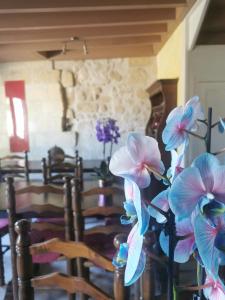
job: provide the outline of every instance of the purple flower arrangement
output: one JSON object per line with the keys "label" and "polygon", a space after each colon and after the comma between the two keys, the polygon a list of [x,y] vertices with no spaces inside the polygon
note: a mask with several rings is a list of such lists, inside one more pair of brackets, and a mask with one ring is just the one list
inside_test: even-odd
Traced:
{"label": "purple flower arrangement", "polygon": [[113,144],[117,144],[120,137],[119,128],[116,124],[116,120],[115,120],[111,118],[103,118],[99,120],[97,120],[96,129],[96,136],[98,141],[103,143],[103,157],[105,161],[105,152],[106,144],[109,143],[110,143],[110,151],[109,156],[110,158],[112,154]]}
{"label": "purple flower arrangement", "polygon": [[[212,108],[208,109],[208,119],[204,117],[203,110],[198,97],[194,97],[184,105],[176,108],[169,114],[162,136],[167,151],[171,152],[172,161],[169,170],[165,170],[157,142],[154,138],[134,133],[128,135],[127,144],[115,152],[110,162],[109,168],[112,174],[124,178],[125,202],[124,201],[125,215],[121,217],[121,224],[133,223],[133,227],[127,239],[127,243],[121,247],[120,252],[121,259],[114,261],[115,265],[121,264],[121,268],[126,264],[124,281],[126,285],[131,285],[140,277],[145,270],[145,265],[147,257],[146,247],[143,247],[145,234],[154,233],[154,225],[152,228],[150,220],[155,219],[161,231],[159,238],[159,243],[163,252],[168,256],[167,268],[168,276],[168,300],[177,300],[177,294],[183,287],[176,286],[174,278],[174,266],[173,262],[186,263],[193,254],[198,266],[198,279],[197,286],[183,288],[195,291],[193,296],[200,300],[204,298],[211,300],[225,300],[225,287],[224,282],[220,275],[220,267],[225,265],[225,165],[220,163],[216,155],[225,152],[225,148],[213,153],[211,152],[212,136],[213,128],[217,127],[220,133],[224,133],[225,123],[224,118],[213,124],[212,119]],[[205,144],[207,150],[192,161],[191,165],[183,168],[183,159],[188,148],[190,134]],[[143,199],[141,190],[151,185],[151,175],[165,184],[165,190],[157,195],[154,199]],[[197,132],[199,122],[205,127],[205,134],[200,136]]]}

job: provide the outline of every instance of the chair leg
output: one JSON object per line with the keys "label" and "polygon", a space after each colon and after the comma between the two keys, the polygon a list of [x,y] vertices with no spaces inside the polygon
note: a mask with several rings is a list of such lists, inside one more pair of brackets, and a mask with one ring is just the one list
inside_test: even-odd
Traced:
{"label": "chair leg", "polygon": [[2,238],[0,235],[0,286],[1,286],[5,285],[4,270],[4,266],[3,255],[2,242]]}

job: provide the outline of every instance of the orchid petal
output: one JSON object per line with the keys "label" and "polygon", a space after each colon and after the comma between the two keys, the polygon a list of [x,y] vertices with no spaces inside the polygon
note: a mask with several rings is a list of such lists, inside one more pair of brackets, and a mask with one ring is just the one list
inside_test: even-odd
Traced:
{"label": "orchid petal", "polygon": [[134,169],[135,169],[135,164],[131,158],[129,153],[127,149],[128,148],[124,146],[117,150],[113,155],[110,161],[109,168],[112,174],[123,177],[127,177],[125,176]]}
{"label": "orchid petal", "polygon": [[176,222],[176,232],[177,236],[183,236],[188,235],[193,233],[193,226],[191,220],[191,218],[186,218],[180,221]]}
{"label": "orchid petal", "polygon": [[145,268],[146,262],[146,255],[144,251],[142,251],[140,255],[140,256],[137,268],[133,276],[130,280],[131,281],[125,281],[125,286],[129,286],[131,285],[139,279],[143,272]]}
{"label": "orchid petal", "polygon": [[[156,196],[151,202],[153,204],[158,207],[162,210],[166,212],[169,210],[168,193],[168,189],[164,191],[163,191]],[[153,207],[149,206],[149,212],[151,216],[155,218],[158,223],[163,223],[167,220],[165,216],[164,216],[159,212],[155,209]]]}
{"label": "orchid petal", "polygon": [[225,184],[225,166],[218,166],[214,171],[214,185],[212,191],[214,195],[216,200],[225,203],[225,188],[224,190]]}
{"label": "orchid petal", "polygon": [[[174,261],[178,262],[179,263],[184,263],[188,261],[191,254],[193,253],[194,249],[195,240],[193,232],[190,222],[191,224],[190,219],[186,219],[176,223],[176,227],[177,235],[179,236],[183,236],[188,235],[188,237],[178,241],[175,247],[174,254]],[[160,244],[162,249],[166,255],[168,255],[169,249],[169,237],[167,234],[166,236],[164,232],[161,232],[160,237]]]}
{"label": "orchid petal", "polygon": [[148,172],[145,168],[141,168],[137,165],[135,163],[131,157],[127,149],[127,147],[121,147],[120,149],[115,152],[110,162],[109,168],[111,172],[115,175],[134,181],[142,188],[143,188],[147,187],[150,183],[150,176]]}
{"label": "orchid petal", "polygon": [[204,153],[199,156],[193,161],[192,166],[193,166],[197,167],[199,171],[207,191],[212,191],[214,184],[213,172],[214,170],[216,171],[219,166],[219,162],[217,158],[213,155],[208,153]]}
{"label": "orchid petal", "polygon": [[204,297],[205,295],[206,299],[213,300],[225,300],[225,287],[221,280],[219,279],[215,281],[208,275],[206,278],[205,285],[210,285],[203,289]]}
{"label": "orchid petal", "polygon": [[202,195],[205,194],[205,188],[202,179],[198,170],[196,167],[189,167],[181,172],[175,179],[170,190],[169,195],[169,204],[171,209],[174,213],[177,219],[181,219],[184,218],[189,217],[197,204]]}
{"label": "orchid petal", "polygon": [[192,119],[193,121],[193,108],[191,106],[187,106],[181,119],[181,124],[180,122],[181,128],[183,128],[189,130],[192,128],[193,124]]}
{"label": "orchid petal", "polygon": [[177,115],[176,118],[170,120],[167,124],[162,133],[162,139],[164,144],[166,144],[166,151],[170,151],[179,147],[185,140],[188,136],[186,132],[182,131],[179,131],[178,128],[179,125],[181,120],[181,116]]}
{"label": "orchid petal", "polygon": [[151,165],[159,165],[161,161],[161,155],[159,150],[158,143],[154,138],[147,136],[143,136],[138,133],[132,133],[128,135],[127,146],[130,155],[135,163],[145,163]]}
{"label": "orchid petal", "polygon": [[191,254],[193,253],[194,249],[195,240],[194,236],[191,236],[183,240],[179,240],[175,248],[174,256],[174,260],[179,263],[184,263],[188,261]]}
{"label": "orchid petal", "polygon": [[220,133],[224,133],[225,129],[225,120],[221,118],[220,119],[218,125],[218,130]]}
{"label": "orchid petal", "polygon": [[182,115],[183,114],[183,110],[184,110],[182,106],[177,106],[179,107],[175,107],[169,114],[167,118],[166,123],[167,123],[172,119],[178,115]]}
{"label": "orchid petal", "polygon": [[193,123],[198,119],[203,120],[205,119],[202,105],[201,106],[200,100],[198,96],[194,96],[186,103],[185,108],[191,106],[193,109]]}
{"label": "orchid petal", "polygon": [[[128,238],[127,242],[129,247],[128,251],[128,255],[126,267],[125,272],[125,285],[129,285],[133,283],[141,274],[143,270],[144,267],[142,263],[143,263],[143,258],[140,263],[140,258],[142,250],[143,242],[143,235],[140,235],[140,231],[138,227],[138,222],[132,229],[129,235],[128,234]],[[142,267],[143,268],[139,268],[141,263]],[[137,270],[139,271],[137,275]]]}
{"label": "orchid petal", "polygon": [[219,251],[215,246],[215,240],[217,233],[217,229],[214,227],[209,223],[207,221],[202,215],[198,214],[194,219],[193,221],[196,244],[199,254],[204,265],[207,271],[214,279],[218,278],[219,258]]}
{"label": "orchid petal", "polygon": [[129,180],[125,180],[124,186],[125,188],[125,196],[128,196],[127,200],[133,200],[133,202],[136,212],[138,220],[139,226],[140,234],[144,234],[148,228],[150,215],[149,214],[148,210],[145,205],[141,200],[141,196],[140,191],[137,184],[134,182]]}
{"label": "orchid petal", "polygon": [[168,256],[169,254],[169,235],[166,235],[164,231],[161,231],[159,238],[159,241],[161,248],[165,254],[166,255]]}
{"label": "orchid petal", "polygon": [[127,216],[134,216],[136,215],[136,211],[133,201],[125,201],[124,204],[124,208],[126,211]]}

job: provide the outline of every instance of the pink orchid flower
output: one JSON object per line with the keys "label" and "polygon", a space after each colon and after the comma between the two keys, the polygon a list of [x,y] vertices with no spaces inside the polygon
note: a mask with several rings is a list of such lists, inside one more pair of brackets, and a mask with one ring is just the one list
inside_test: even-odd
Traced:
{"label": "pink orchid flower", "polygon": [[144,136],[138,133],[132,133],[128,135],[127,145],[121,148],[115,152],[110,162],[109,169],[114,175],[119,176],[132,181],[136,183],[140,188],[145,188],[149,185],[151,180],[149,172],[151,172],[151,170],[157,174],[164,174],[164,166],[161,160],[161,155],[158,146],[158,142],[153,138],[148,136]]}

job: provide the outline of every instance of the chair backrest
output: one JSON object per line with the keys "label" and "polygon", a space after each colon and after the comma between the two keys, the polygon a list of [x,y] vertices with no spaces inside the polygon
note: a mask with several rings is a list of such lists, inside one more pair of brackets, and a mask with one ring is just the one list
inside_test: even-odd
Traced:
{"label": "chair backrest", "polygon": [[61,184],[62,182],[63,177],[68,176],[79,178],[81,187],[83,187],[83,161],[81,157],[79,157],[79,154],[77,150],[74,157],[69,155],[64,154],[64,159],[62,160],[63,159],[56,160],[58,159],[52,160],[52,159],[50,151],[48,151],[48,159],[43,158],[42,161],[42,167],[43,181],[45,184],[50,183]]}
{"label": "chair backrest", "polygon": [[83,241],[85,235],[90,235],[98,233],[109,235],[113,233],[120,233],[122,232],[127,233],[127,227],[117,224],[107,225],[109,226],[102,225],[98,226],[85,230],[84,229],[85,218],[90,218],[97,217],[106,218],[120,216],[125,212],[121,206],[114,206],[116,205],[102,207],[98,206],[93,206],[86,209],[82,209],[82,205],[85,201],[90,202],[95,198],[101,195],[108,196],[124,195],[124,191],[122,189],[115,187],[96,187],[83,191],[82,191],[80,187],[79,180],[74,179],[71,184],[72,188],[73,205],[74,223],[75,241]]}
{"label": "chair backrest", "polygon": [[[54,239],[41,243],[31,245],[30,236],[30,223],[26,220],[21,220],[15,224],[15,229],[18,235],[16,244],[18,273],[19,291],[19,300],[34,300],[34,287],[58,287],[67,291],[70,294],[79,293],[85,294],[96,300],[108,300],[113,298],[83,278],[57,273],[52,273],[44,276],[34,277],[33,279],[32,268],[32,261],[31,256],[37,254],[51,252],[59,253],[70,259],[84,258],[91,261],[102,268],[111,272],[114,272],[114,299],[119,300],[126,300],[126,290],[124,287],[124,283],[123,279],[124,275],[124,268],[118,268],[113,266],[111,261],[102,256],[81,242],[68,241],[66,242],[59,239]],[[115,241],[115,245],[119,249],[121,240],[120,237]]]}
{"label": "chair backrest", "polygon": [[28,152],[26,151],[25,150],[24,155],[8,155],[0,158],[0,177],[1,181],[3,181],[5,177],[10,176],[21,178],[25,178],[28,183],[29,181],[29,169]]}
{"label": "chair backrest", "polygon": [[[25,216],[31,218],[37,217],[44,218],[60,217],[64,216],[65,226],[48,222],[32,223],[33,229],[40,231],[44,230],[53,231],[65,231],[65,238],[72,241],[74,237],[73,226],[72,203],[70,177],[65,178],[65,183],[64,188],[50,185],[29,185],[15,190],[14,181],[12,177],[7,177],[7,183],[6,195],[7,199],[7,208],[9,223],[9,230],[11,249],[11,255],[13,278],[13,284],[14,294],[17,294],[17,280],[16,257],[15,248],[16,238],[14,228],[15,222]],[[57,202],[62,205],[53,204],[52,203]],[[68,268],[70,268],[69,263],[68,261]],[[64,197],[64,203],[62,202]]]}

